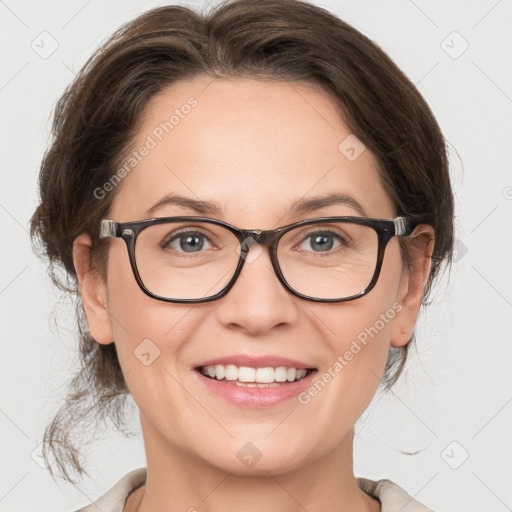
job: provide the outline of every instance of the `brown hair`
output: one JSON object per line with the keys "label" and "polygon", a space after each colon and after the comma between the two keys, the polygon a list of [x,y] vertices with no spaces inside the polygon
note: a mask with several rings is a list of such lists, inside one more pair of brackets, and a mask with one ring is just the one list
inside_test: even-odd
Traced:
{"label": "brown hair", "polygon": [[[430,224],[435,229],[435,246],[431,271],[425,293],[426,297],[443,261],[450,261],[453,243],[453,203],[445,141],[431,110],[413,84],[377,45],[354,28],[322,8],[297,0],[227,0],[205,15],[180,6],[165,6],[148,11],[119,29],[90,58],[56,104],[52,128],[53,140],[42,161],[39,184],[41,201],[31,220],[31,236],[42,244],[42,252],[48,257],[50,274],[54,283],[75,296],[80,339],[81,367],[73,378],[64,404],[44,432],[43,453],[53,477],[48,450],[52,451],[61,474],[71,483],[68,465],[81,475],[88,474],[71,439],[72,430],[98,418],[111,420],[122,431],[125,400],[129,394],[117,356],[115,342],[108,345],[96,343],[88,332],[78,288],[72,256],[73,240],[82,233],[89,232],[93,241],[93,254],[100,270],[105,257],[97,238],[100,220],[106,217],[117,188],[100,201],[93,192],[112,177],[129,149],[148,101],[166,86],[197,76],[222,77],[249,77],[265,80],[284,80],[314,84],[330,95],[337,104],[344,122],[374,155],[379,164],[381,178],[396,208],[397,215],[414,216],[418,222]],[[401,373],[410,344],[401,349],[391,349],[383,378],[384,388],[389,389]],[[64,280],[57,274],[64,268]]]}

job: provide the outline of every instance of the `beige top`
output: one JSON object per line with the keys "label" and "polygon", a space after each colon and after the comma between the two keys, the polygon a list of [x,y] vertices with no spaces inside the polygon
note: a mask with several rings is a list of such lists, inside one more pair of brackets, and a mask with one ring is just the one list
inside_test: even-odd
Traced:
{"label": "beige top", "polygon": [[[381,512],[434,512],[432,509],[428,508],[413,498],[403,489],[392,481],[385,479],[375,481],[358,477],[356,481],[361,490],[380,501],[381,505]],[[129,495],[141,486],[145,484],[146,478],[146,468],[142,467],[131,471],[123,477],[110,489],[93,503],[74,512],[123,512],[124,507]]]}

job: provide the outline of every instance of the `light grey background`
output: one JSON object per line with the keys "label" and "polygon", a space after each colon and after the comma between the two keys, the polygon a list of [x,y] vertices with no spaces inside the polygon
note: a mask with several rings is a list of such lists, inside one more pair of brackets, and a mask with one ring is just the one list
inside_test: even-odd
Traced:
{"label": "light grey background", "polygon": [[[476,511],[499,512],[512,509],[512,371],[511,325],[512,315],[512,179],[510,145],[512,134],[512,3],[508,1],[339,0],[314,2],[336,13],[378,43],[410,77],[431,106],[450,145],[450,154],[457,215],[457,255],[451,274],[433,291],[433,305],[419,319],[417,347],[393,393],[377,396],[358,424],[355,448],[355,475],[394,480],[418,500],[440,512]],[[1,350],[0,455],[0,511],[71,511],[94,500],[131,469],[146,465],[141,435],[129,440],[109,432],[85,448],[93,478],[84,480],[79,490],[62,482],[55,483],[36,457],[44,427],[61,402],[72,367],[77,364],[73,312],[67,300],[52,289],[44,265],[32,252],[28,235],[28,223],[37,201],[36,185],[39,165],[49,138],[51,108],[91,52],[123,23],[161,1],[80,0],[47,2],[0,0],[0,115],[1,161],[0,216],[2,239],[0,274]],[[138,418],[134,407],[133,428],[138,429]],[[198,1],[186,5],[206,5]]]}

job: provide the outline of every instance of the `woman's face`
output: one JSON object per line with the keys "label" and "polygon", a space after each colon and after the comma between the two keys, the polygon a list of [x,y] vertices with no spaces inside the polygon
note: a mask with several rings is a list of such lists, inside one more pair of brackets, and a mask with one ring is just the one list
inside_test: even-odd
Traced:
{"label": "woman's face", "polygon": [[[158,301],[144,294],[134,279],[124,241],[110,238],[106,281],[82,282],[90,298],[84,300],[91,334],[100,344],[114,342],[130,392],[139,408],[148,457],[164,453],[179,453],[235,473],[283,472],[313,461],[336,450],[348,452],[353,426],[372,399],[384,370],[390,344],[403,345],[409,340],[419,304],[418,297],[410,298],[410,280],[401,260],[396,236],[388,243],[379,282],[366,297],[343,303],[316,303],[299,298],[286,291],[273,271],[267,249],[259,250],[254,259],[246,262],[234,287],[222,299],[202,304],[180,304]],[[200,215],[217,218],[240,228],[271,229],[308,218],[362,214],[350,204],[334,204],[300,215],[289,214],[293,202],[336,193],[351,197],[363,207],[369,217],[394,218],[395,208],[380,181],[372,154],[351,138],[327,95],[298,83],[257,81],[249,79],[213,80],[196,79],[177,84],[152,99],[131,151],[137,151],[138,162],[120,184],[108,218],[120,222],[167,216]],[[277,400],[278,387],[237,387],[238,397],[221,391],[234,383],[214,384],[197,369],[208,362],[242,362],[238,366],[265,367],[265,357],[290,359],[274,366],[314,368],[305,385]],[[220,214],[206,213],[167,202],[151,210],[170,194],[219,205]],[[197,102],[192,108],[183,108],[187,103],[191,96]],[[323,379],[324,385],[312,390],[313,382]],[[165,124],[174,113],[172,124]],[[105,315],[100,312],[105,300]]]}

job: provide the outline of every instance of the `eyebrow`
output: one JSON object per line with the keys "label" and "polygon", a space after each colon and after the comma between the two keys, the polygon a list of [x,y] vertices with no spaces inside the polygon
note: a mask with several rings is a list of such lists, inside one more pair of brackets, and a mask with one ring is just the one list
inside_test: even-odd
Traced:
{"label": "eyebrow", "polygon": [[[306,199],[299,199],[293,202],[289,208],[288,215],[301,215],[306,214],[321,208],[337,204],[349,206],[363,217],[368,217],[368,214],[361,204],[353,197],[342,193],[332,193],[328,195]],[[211,201],[198,200],[175,194],[169,194],[163,198],[145,212],[150,215],[159,209],[165,206],[172,205],[191,210],[202,215],[213,215],[222,216],[223,210],[219,203]]]}

